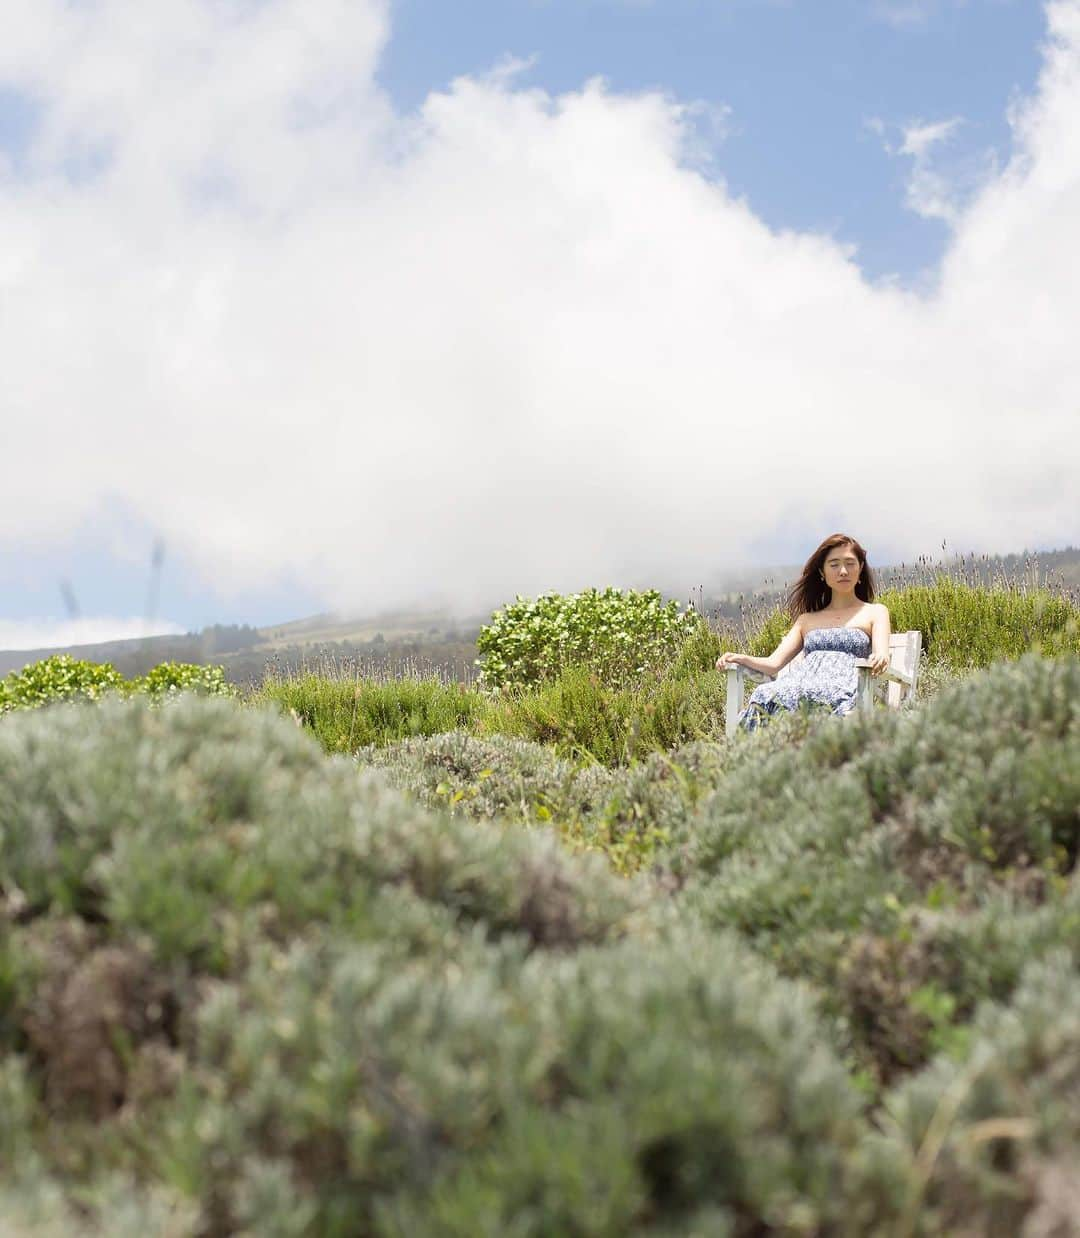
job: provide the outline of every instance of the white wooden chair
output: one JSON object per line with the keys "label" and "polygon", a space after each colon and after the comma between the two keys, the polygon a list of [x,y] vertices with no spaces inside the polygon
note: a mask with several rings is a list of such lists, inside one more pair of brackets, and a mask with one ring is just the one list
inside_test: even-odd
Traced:
{"label": "white wooden chair", "polygon": [[[885,700],[889,707],[898,708],[902,702],[914,696],[917,683],[922,641],[921,631],[914,630],[890,635],[890,664],[883,676],[876,677],[871,674],[869,659],[855,659],[858,674],[857,707],[858,712],[868,713],[873,710],[875,689],[880,686],[886,686]],[[744,685],[747,679],[757,684],[781,677],[805,655],[801,651],[774,676],[737,665],[728,668],[726,716],[726,732],[729,737],[735,733],[743,706]]]}

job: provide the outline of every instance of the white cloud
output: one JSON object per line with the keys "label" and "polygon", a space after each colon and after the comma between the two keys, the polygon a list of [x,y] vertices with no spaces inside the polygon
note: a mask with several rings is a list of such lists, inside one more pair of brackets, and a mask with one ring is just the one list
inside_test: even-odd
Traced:
{"label": "white cloud", "polygon": [[33,650],[98,644],[110,641],[141,638],[150,636],[183,634],[184,629],[175,624],[164,622],[149,623],[140,618],[124,618],[97,617],[59,621],[26,621],[0,620],[0,650]]}
{"label": "white cloud", "polygon": [[929,123],[915,123],[904,129],[900,153],[919,159],[926,158],[932,146],[946,140],[962,122],[961,117],[954,117],[946,120]]}
{"label": "white cloud", "polygon": [[256,587],[290,572],[334,606],[371,608],[435,593],[468,605],[519,592],[665,579],[701,580],[785,535],[810,548],[841,519],[872,551],[883,544],[911,558],[948,540],[978,551],[1077,539],[1069,464],[1077,458],[1080,393],[1071,328],[1080,310],[1080,135],[1080,1],[1060,0],[1048,9],[1053,35],[1037,94],[1016,112],[1017,156],[955,214],[940,288],[930,297],[864,281],[849,252],[826,236],[774,231],[697,170],[695,107],[658,94],[617,95],[597,79],[557,98],[518,83],[518,61],[430,96],[416,115],[396,115],[373,76],[388,32],[388,5],[374,0],[163,1],[154,5],[18,0],[0,45],[0,79],[37,94],[47,109],[23,179],[0,179],[0,353],[8,469],[0,496],[0,528],[62,540],[107,497],[127,505],[225,591]]}
{"label": "white cloud", "polygon": [[938,218],[954,226],[958,223],[962,213],[962,206],[959,200],[960,187],[955,179],[932,165],[933,148],[947,142],[963,121],[961,117],[954,117],[946,120],[929,123],[916,123],[904,128],[899,154],[913,158],[913,166],[907,187],[906,204],[916,213],[926,218]]}
{"label": "white cloud", "polygon": [[[953,228],[960,222],[968,206],[999,173],[996,151],[992,149],[959,152],[953,149],[953,137],[966,121],[959,116],[931,122],[919,120],[903,125],[889,125],[878,116],[864,120],[864,127],[876,134],[889,156],[910,159],[905,194],[905,206],[926,219],[939,219]],[[894,129],[899,132],[895,141],[889,136]]]}

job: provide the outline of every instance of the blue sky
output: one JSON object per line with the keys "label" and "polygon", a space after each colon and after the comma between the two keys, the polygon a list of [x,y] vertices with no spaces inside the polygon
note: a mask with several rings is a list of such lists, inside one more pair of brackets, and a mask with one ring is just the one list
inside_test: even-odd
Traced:
{"label": "blue sky", "polygon": [[[888,155],[885,144],[909,125],[961,116],[946,157],[956,167],[995,150],[1005,162],[1012,141],[1005,114],[1012,96],[1034,86],[1045,23],[1040,5],[1022,0],[978,0],[879,5],[867,0],[638,0],[461,0],[451,5],[422,0],[400,0],[393,9],[393,33],[378,76],[402,108],[416,108],[431,89],[443,89],[455,76],[483,74],[504,55],[536,59],[521,81],[558,95],[600,75],[619,91],[662,90],[728,110],[729,135],[719,143],[706,126],[703,139],[712,143],[715,175],[772,227],[822,232],[858,247],[858,263],[871,279],[895,276],[907,282],[931,277],[948,237],[941,220],[925,219],[904,205],[909,159]],[[876,119],[886,126],[884,138],[867,125]]]}
{"label": "blue sky", "polygon": [[[265,0],[233,46],[256,66],[238,87],[225,59],[194,96],[185,79],[158,85],[175,33],[151,16],[134,34],[109,5],[75,38],[60,0],[21,0],[13,20],[14,50],[0,55],[0,288],[29,343],[7,338],[18,410],[8,458],[56,450],[57,468],[13,490],[0,540],[0,647],[48,637],[67,616],[61,582],[77,597],[87,636],[123,632],[145,615],[150,556],[156,537],[167,548],[156,620],[190,630],[214,622],[270,623],[329,608],[363,609],[429,599],[493,601],[516,592],[657,580],[687,592],[742,562],[798,562],[826,532],[824,522],[863,521],[879,560],[957,548],[1016,550],[1080,537],[1074,516],[1046,501],[1055,477],[1021,471],[1058,439],[1067,405],[1008,447],[1024,409],[1023,373],[994,379],[1012,393],[990,414],[1002,454],[972,463],[966,505],[940,470],[925,483],[940,500],[922,522],[875,506],[874,487],[848,494],[807,479],[796,447],[813,410],[836,406],[842,453],[861,453],[862,472],[878,467],[889,444],[881,426],[843,446],[845,407],[861,419],[871,387],[829,393],[820,372],[874,363],[881,391],[926,362],[926,430],[942,428],[934,403],[958,411],[938,455],[966,442],[985,404],[981,331],[956,348],[965,308],[997,295],[1017,305],[1016,275],[986,240],[995,186],[1017,158],[1013,110],[1033,101],[1031,153],[1066,104],[1039,93],[1049,10],[1024,0]],[[647,448],[666,413],[664,364],[684,382],[664,450],[708,435],[718,496],[724,484],[727,417],[744,447],[752,427],[787,424],[769,490],[779,497],[753,518],[753,486],[710,506],[708,472],[679,496],[681,457]],[[721,366],[700,329],[701,305],[727,280],[765,318]],[[318,146],[263,124],[277,100],[317,97],[324,84],[327,120]],[[670,246],[671,287],[658,292],[651,326],[636,307],[620,333],[606,324],[656,278],[656,266],[617,290],[623,272]],[[529,266],[530,228],[546,245],[555,227],[574,264],[551,275],[551,301],[533,301],[547,268]],[[812,298],[837,306],[851,349],[826,367]],[[281,84],[263,47],[310,22],[311,36]],[[192,46],[220,47],[223,37],[203,0],[183,0]],[[227,200],[194,210],[183,192],[194,166]],[[147,71],[114,90],[101,87],[94,64],[130,61]],[[527,513],[594,495],[548,535]],[[470,216],[508,227],[502,257],[489,254]],[[241,204],[296,186],[279,203],[241,219]],[[404,263],[356,257],[408,243]],[[1042,153],[1074,185],[1069,151]],[[608,333],[577,356],[574,342],[602,323]],[[352,171],[357,149],[397,149]],[[814,392],[796,419],[784,391]],[[529,285],[497,282],[520,259]],[[790,369],[791,386],[761,394],[778,372]],[[439,440],[413,467],[409,444]],[[504,522],[507,505],[521,498],[520,528]],[[588,211],[602,210],[615,222],[594,232]],[[341,86],[368,75],[359,103]],[[487,158],[505,132],[520,146]],[[351,339],[343,327],[355,315],[370,324]],[[557,395],[546,384],[552,370],[568,367]],[[940,290],[943,263],[952,249],[950,289]],[[661,368],[631,375],[635,355]],[[507,490],[483,490],[485,477],[503,476]],[[413,219],[404,241],[387,220]],[[476,271],[475,304],[458,303]],[[609,270],[606,237],[623,255]],[[1062,21],[1075,19],[1075,4],[1060,0]],[[498,423],[501,450],[483,436]],[[512,318],[514,338],[493,342]]]}

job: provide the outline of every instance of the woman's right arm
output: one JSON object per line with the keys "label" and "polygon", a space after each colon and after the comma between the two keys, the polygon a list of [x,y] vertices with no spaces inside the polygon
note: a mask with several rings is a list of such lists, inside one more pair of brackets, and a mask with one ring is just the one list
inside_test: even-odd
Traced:
{"label": "woman's right arm", "polygon": [[773,676],[798,654],[803,644],[801,620],[797,620],[771,655],[767,658],[757,658],[747,654],[728,652],[721,655],[716,664],[717,670],[724,670],[733,665],[740,665]]}

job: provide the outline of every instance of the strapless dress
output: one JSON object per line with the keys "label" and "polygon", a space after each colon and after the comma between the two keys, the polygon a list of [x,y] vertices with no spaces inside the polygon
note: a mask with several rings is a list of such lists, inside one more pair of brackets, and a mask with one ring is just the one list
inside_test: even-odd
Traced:
{"label": "strapless dress", "polygon": [[810,630],[804,638],[803,658],[788,664],[778,678],[758,685],[750,696],[745,709],[739,714],[739,725],[748,731],[752,731],[782,709],[793,712],[804,699],[826,706],[838,717],[849,713],[856,707],[858,675],[854,660],[868,657],[871,650],[871,637],[861,629],[853,627],[823,627]]}

